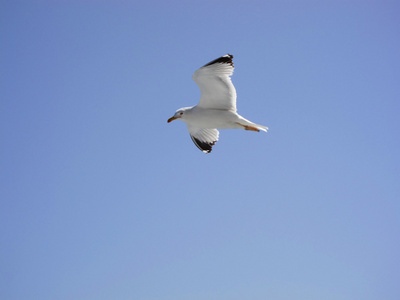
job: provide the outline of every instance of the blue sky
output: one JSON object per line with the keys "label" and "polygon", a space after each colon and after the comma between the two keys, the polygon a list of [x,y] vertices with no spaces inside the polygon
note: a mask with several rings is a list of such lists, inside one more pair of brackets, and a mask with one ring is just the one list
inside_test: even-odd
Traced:
{"label": "blue sky", "polygon": [[[77,1],[44,1],[2,1],[0,11],[1,115],[0,298],[5,299],[141,299],[146,300],[219,299],[399,299],[400,254],[400,170],[399,151],[400,5],[394,1]],[[269,133],[257,133],[240,130],[223,130],[212,154],[203,154],[192,142],[183,122],[166,123],[178,108],[197,104],[200,94],[191,76],[197,68],[226,53],[234,54],[235,71],[233,79],[238,95],[238,112],[254,122],[269,126]]]}

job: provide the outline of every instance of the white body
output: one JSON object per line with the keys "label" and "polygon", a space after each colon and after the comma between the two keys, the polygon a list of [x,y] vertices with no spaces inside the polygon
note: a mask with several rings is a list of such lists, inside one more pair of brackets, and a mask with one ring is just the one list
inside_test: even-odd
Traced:
{"label": "white body", "polygon": [[181,120],[190,125],[196,127],[202,128],[217,129],[243,129],[243,127],[237,123],[241,123],[244,125],[257,125],[242,117],[235,112],[224,110],[207,110],[207,113],[204,113],[204,109],[200,107],[195,106],[185,112],[185,117]]}

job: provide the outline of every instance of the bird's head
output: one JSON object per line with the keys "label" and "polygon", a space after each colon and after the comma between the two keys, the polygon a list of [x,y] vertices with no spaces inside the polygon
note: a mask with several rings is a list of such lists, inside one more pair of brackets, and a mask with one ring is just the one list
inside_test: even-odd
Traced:
{"label": "bird's head", "polygon": [[174,120],[179,119],[183,120],[185,117],[185,113],[190,109],[192,108],[190,107],[184,107],[186,108],[181,108],[176,111],[174,115],[170,118],[169,118],[167,122],[169,123]]}

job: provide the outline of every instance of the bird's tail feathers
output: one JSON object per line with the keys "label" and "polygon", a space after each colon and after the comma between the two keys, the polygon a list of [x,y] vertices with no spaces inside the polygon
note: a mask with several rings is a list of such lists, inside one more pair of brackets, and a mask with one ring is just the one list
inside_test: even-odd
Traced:
{"label": "bird's tail feathers", "polygon": [[[250,130],[255,131],[261,130],[266,132],[268,131],[268,127],[262,125],[256,124],[240,116],[241,121],[238,124],[245,127],[246,130]],[[255,128],[259,129],[258,130],[254,130],[254,127]],[[248,127],[250,128],[246,128],[246,126]],[[253,129],[251,129],[252,127]]]}
{"label": "bird's tail feathers", "polygon": [[256,124],[252,125],[255,126],[257,129],[267,132],[269,128],[266,126]]}

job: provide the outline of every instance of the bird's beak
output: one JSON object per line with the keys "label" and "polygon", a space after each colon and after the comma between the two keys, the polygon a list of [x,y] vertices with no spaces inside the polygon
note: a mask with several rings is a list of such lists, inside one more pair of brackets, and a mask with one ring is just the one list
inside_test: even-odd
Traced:
{"label": "bird's beak", "polygon": [[178,118],[174,116],[170,118],[169,118],[167,122],[169,123],[173,121],[174,120],[178,119]]}

